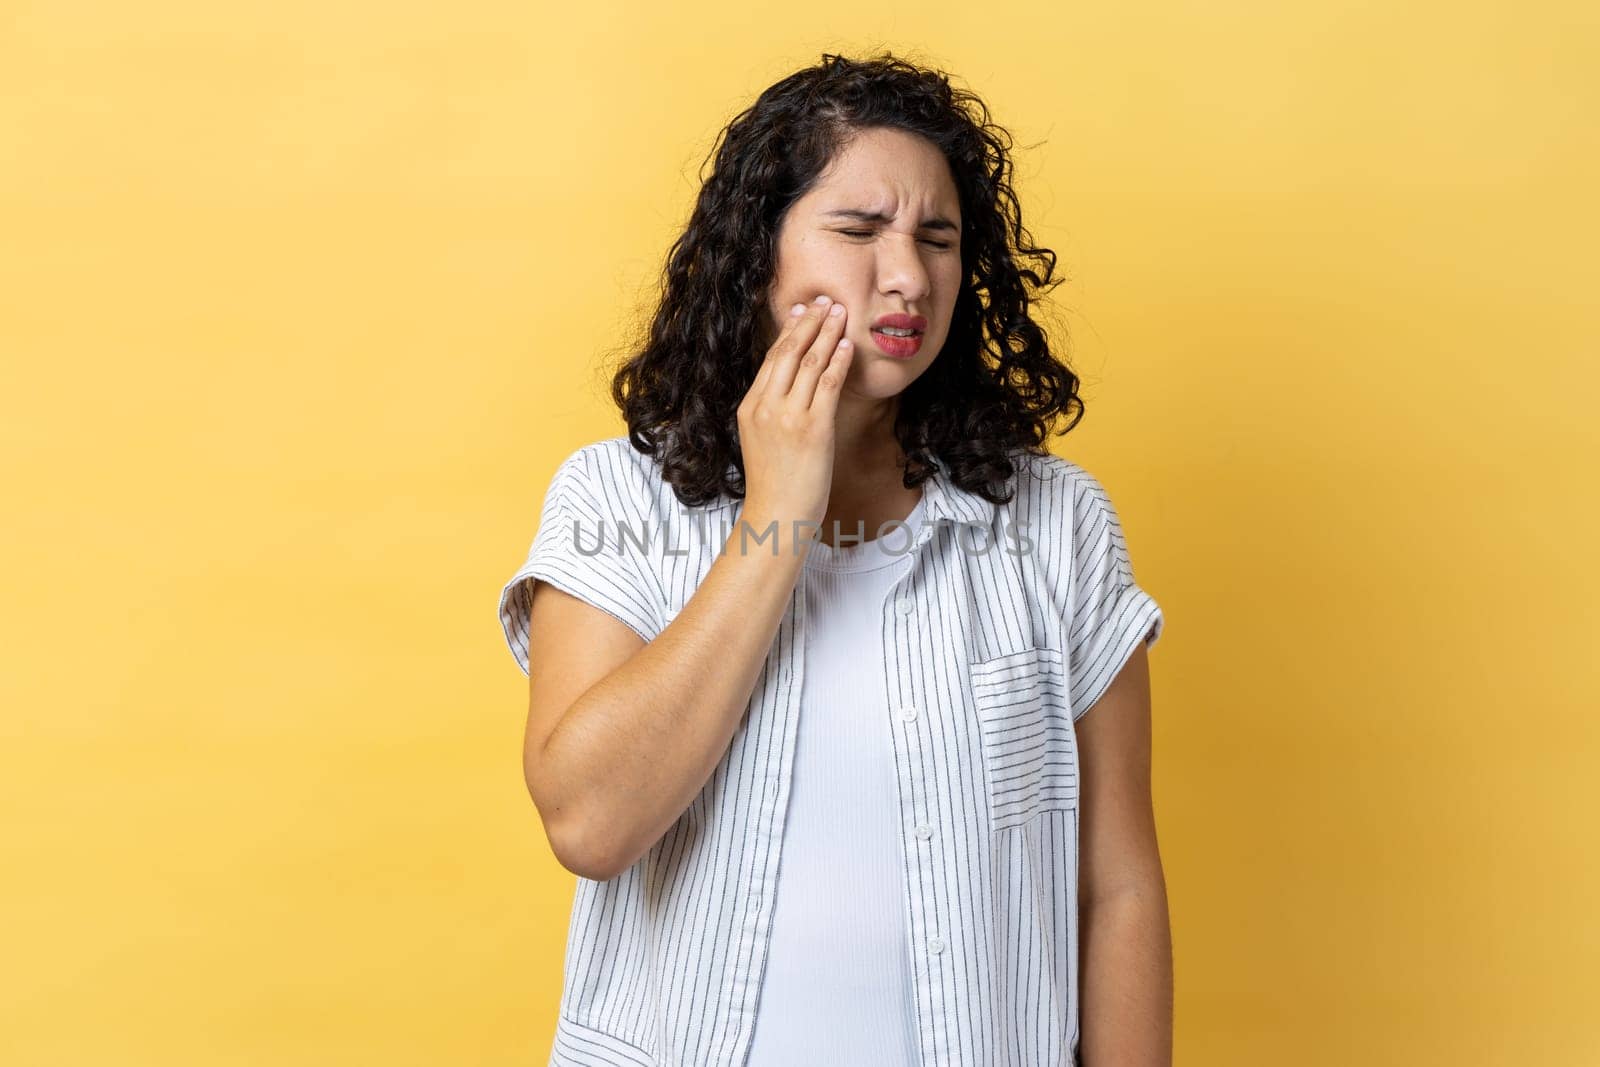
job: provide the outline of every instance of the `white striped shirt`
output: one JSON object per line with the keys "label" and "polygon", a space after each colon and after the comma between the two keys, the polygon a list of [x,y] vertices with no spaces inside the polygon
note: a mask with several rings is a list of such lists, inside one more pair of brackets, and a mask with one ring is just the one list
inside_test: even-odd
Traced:
{"label": "white striped shirt", "polygon": [[[1084,469],[1059,457],[1018,452],[1013,500],[999,506],[950,482],[941,469],[924,483],[924,519],[907,567],[883,603],[881,682],[893,749],[905,891],[904,911],[920,1064],[1025,1067],[1076,1063],[1079,1042],[1078,761],[1073,723],[1093,705],[1142,639],[1153,645],[1164,626],[1160,607],[1135,581],[1120,521],[1102,485]],[[806,583],[797,582],[738,730],[702,790],[658,842],[621,875],[603,882],[579,877],[568,933],[564,983],[550,1065],[746,1065],[770,937],[805,667]],[[499,616],[510,650],[526,673],[528,600],[534,578],[545,580],[620,619],[647,641],[661,633],[697,589],[742,512],[742,502],[725,496],[694,509],[680,505],[655,461],[618,436],[581,447],[562,463],[549,486],[528,558],[500,591]]]}

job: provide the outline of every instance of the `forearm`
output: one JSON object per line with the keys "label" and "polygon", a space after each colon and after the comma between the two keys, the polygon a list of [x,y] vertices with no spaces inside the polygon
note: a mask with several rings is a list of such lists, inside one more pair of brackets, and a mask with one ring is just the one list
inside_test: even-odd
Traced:
{"label": "forearm", "polygon": [[1083,1067],[1170,1067],[1172,1058],[1173,972],[1169,914],[1164,882],[1157,881],[1144,886],[1127,889],[1098,900],[1085,901],[1081,907],[1081,937],[1082,979],[1080,1055]]}
{"label": "forearm", "polygon": [[[605,879],[623,871],[660,839],[698,794],[722,757],[740,723],[804,562],[785,539],[774,555],[770,543],[742,550],[737,522],[723,551],[677,617],[652,641],[576,700],[552,731],[538,760],[546,809],[561,813],[561,837],[576,844],[592,877]],[[766,526],[750,516],[746,521],[758,532]]]}

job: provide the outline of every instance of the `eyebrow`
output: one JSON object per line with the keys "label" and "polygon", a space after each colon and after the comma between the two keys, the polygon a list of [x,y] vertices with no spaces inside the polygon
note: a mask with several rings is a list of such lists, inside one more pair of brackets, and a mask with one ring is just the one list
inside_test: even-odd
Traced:
{"label": "eyebrow", "polygon": [[[872,212],[859,209],[844,208],[826,212],[824,217],[836,217],[852,219],[863,222],[882,223],[891,221],[890,217],[882,212]],[[917,228],[921,230],[938,230],[959,233],[959,226],[943,216],[934,216],[923,220]]]}

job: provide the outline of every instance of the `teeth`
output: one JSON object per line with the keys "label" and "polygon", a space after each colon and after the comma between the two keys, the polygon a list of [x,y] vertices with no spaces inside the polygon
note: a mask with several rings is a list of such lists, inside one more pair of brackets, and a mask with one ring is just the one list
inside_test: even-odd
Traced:
{"label": "teeth", "polygon": [[881,327],[876,330],[889,336],[907,337],[915,335],[916,330],[886,327]]}

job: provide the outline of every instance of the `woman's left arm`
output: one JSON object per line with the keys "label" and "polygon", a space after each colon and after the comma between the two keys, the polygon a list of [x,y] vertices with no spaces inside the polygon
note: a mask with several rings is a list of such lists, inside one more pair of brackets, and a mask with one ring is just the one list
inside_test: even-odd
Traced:
{"label": "woman's left arm", "polygon": [[1141,641],[1107,690],[1075,724],[1080,766],[1080,868],[1079,875],[1081,1060],[1083,1067],[1170,1067],[1172,1058],[1173,966],[1166,888],[1158,848],[1151,790],[1151,700],[1146,645]]}

